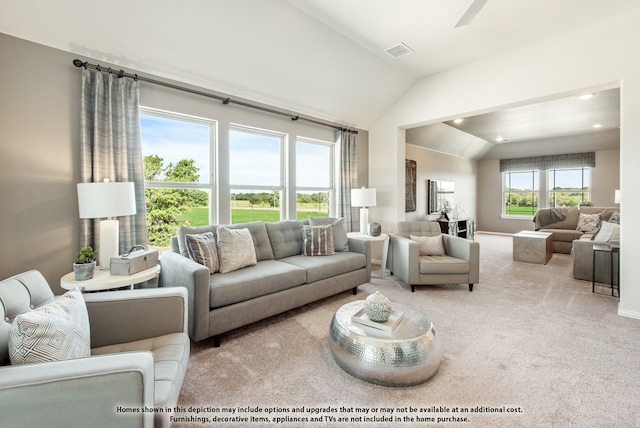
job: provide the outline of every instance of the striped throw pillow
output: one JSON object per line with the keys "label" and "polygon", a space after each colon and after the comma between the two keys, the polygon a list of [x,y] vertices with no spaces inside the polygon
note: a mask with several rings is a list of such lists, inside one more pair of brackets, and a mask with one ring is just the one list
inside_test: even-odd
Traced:
{"label": "striped throw pillow", "polygon": [[422,236],[410,235],[410,238],[418,243],[420,247],[419,254],[421,256],[440,256],[445,254],[445,251],[441,235],[433,236]]}
{"label": "striped throw pillow", "polygon": [[315,226],[311,226],[303,225],[303,256],[327,256],[335,254],[335,250],[333,234],[333,225]]}
{"label": "striped throw pillow", "polygon": [[189,234],[185,235],[185,241],[189,258],[205,266],[210,270],[211,275],[219,270],[219,262],[215,238],[212,232],[207,232],[200,234]]}

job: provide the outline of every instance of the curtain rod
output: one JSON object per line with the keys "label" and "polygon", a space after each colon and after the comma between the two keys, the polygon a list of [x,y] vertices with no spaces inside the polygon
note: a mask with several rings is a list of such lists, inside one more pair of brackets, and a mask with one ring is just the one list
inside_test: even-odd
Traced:
{"label": "curtain rod", "polygon": [[300,115],[293,115],[280,111],[241,101],[197,90],[150,78],[128,73],[122,70],[116,71],[110,67],[106,68],[101,66],[82,61],[74,58],[73,63],[77,67],[83,67],[86,69],[94,69],[103,72],[114,73],[120,78],[125,77],[132,78],[136,80],[142,81],[183,91],[202,96],[219,100],[225,105],[230,104],[234,104],[282,116],[288,117],[293,121],[302,120],[323,126],[329,127],[334,129],[351,133],[358,134],[359,131],[330,124],[299,116]]}

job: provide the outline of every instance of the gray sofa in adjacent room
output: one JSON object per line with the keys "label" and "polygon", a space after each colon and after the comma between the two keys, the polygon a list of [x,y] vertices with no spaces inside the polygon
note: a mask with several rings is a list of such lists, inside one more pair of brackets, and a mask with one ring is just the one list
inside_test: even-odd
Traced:
{"label": "gray sofa in adjacent room", "polygon": [[[554,245],[553,243],[554,252],[560,253],[571,254],[573,259],[573,278],[591,281],[593,277],[593,245],[598,244],[619,244],[619,233],[618,229],[604,240],[598,228],[603,221],[607,223],[614,222],[619,223],[619,207],[604,207],[582,206],[580,207],[539,209],[533,220],[536,230],[553,233]],[[611,260],[608,253],[600,252],[596,254],[595,282],[611,283]],[[580,221],[580,216],[591,216],[593,221]],[[614,268],[617,264],[618,253],[612,255]],[[614,277],[618,276],[614,269]],[[586,227],[589,223],[592,227]]]}
{"label": "gray sofa in adjacent room", "polygon": [[[229,225],[212,225],[197,227],[180,227],[171,241],[171,249],[161,255],[160,263],[162,267],[161,287],[186,287],[189,295],[189,335],[195,342],[214,336],[214,346],[220,346],[220,334],[335,294],[351,289],[355,295],[359,285],[369,282],[371,277],[371,258],[370,243],[364,240],[348,239],[343,219],[310,219],[304,221],[254,222]],[[188,241],[202,240],[205,233],[218,247],[220,269],[225,255],[220,249],[220,228],[224,228],[224,237],[232,230],[249,230],[255,252],[255,263],[224,273],[211,269],[189,257]],[[325,226],[332,225],[336,254],[324,256],[303,256],[303,226]]]}
{"label": "gray sofa in adjacent room", "polygon": [[574,240],[582,238],[585,236],[590,237],[596,231],[579,227],[580,215],[592,215],[597,214],[601,220],[607,221],[615,211],[620,209],[613,207],[604,207],[582,206],[580,207],[542,208],[537,211],[533,219],[535,231],[548,232],[553,234],[553,252],[558,253],[571,254]]}

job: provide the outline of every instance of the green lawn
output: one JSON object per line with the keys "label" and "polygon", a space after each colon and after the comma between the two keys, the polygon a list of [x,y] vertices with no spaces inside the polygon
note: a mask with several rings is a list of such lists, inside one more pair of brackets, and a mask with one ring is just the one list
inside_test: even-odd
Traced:
{"label": "green lawn", "polygon": [[[280,221],[279,210],[275,209],[232,209],[232,223],[242,223],[261,220],[267,222],[275,222]],[[200,226],[209,224],[207,207],[196,207],[188,211],[178,219],[185,219],[190,221],[193,226]],[[307,211],[297,213],[297,220],[304,220],[311,216],[314,217],[327,217],[327,212]]]}
{"label": "green lawn", "polygon": [[529,207],[519,207],[515,206],[517,207],[511,207],[509,215],[514,215],[531,216],[535,214],[534,209],[535,211],[535,208]]}

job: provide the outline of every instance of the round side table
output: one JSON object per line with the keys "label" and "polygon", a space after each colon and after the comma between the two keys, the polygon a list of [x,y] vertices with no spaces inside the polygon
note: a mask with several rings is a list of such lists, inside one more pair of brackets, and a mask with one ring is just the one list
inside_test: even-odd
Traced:
{"label": "round side table", "polygon": [[129,286],[155,278],[160,272],[160,265],[157,265],[131,275],[122,276],[116,275],[111,275],[109,271],[96,268],[94,277],[88,280],[76,281],[73,272],[68,273],[61,278],[60,284],[63,289],[70,290],[79,286],[83,292],[90,291],[99,291],[119,288]]}
{"label": "round side table", "polygon": [[358,239],[375,242],[380,240],[383,244],[381,258],[381,265],[380,274],[382,279],[385,279],[387,260],[388,256],[389,240],[389,235],[385,233],[381,233],[381,234],[377,236],[365,235],[358,232],[349,232],[347,234],[348,238],[354,239]]}
{"label": "round side table", "polygon": [[404,319],[390,332],[381,331],[352,322],[352,316],[364,307],[364,300],[344,304],[335,314],[331,322],[329,342],[334,359],[341,368],[350,374],[365,381],[386,386],[410,386],[425,382],[435,374],[441,362],[441,345],[432,323],[424,314],[408,306],[395,303],[392,304],[393,309],[404,313]]}

